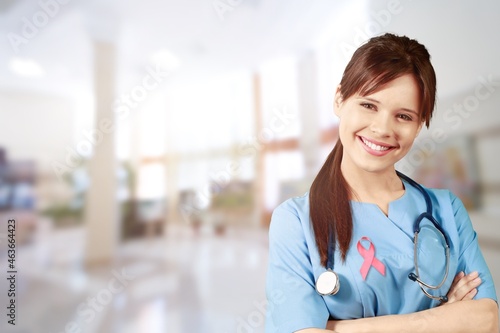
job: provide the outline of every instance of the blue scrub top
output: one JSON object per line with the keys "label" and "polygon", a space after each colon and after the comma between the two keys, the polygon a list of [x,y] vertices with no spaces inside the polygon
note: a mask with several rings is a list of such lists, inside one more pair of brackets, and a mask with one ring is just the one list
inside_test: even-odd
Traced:
{"label": "blue scrub top", "polygon": [[[424,197],[417,189],[404,181],[406,191],[402,197],[390,203],[387,217],[376,204],[351,201],[353,216],[353,236],[345,262],[341,261],[339,252],[335,251],[334,270],[340,278],[340,291],[334,296],[320,296],[315,289],[315,281],[325,269],[321,264],[309,216],[309,195],[289,199],[276,208],[273,213],[269,233],[269,266],[267,274],[266,292],[268,301],[266,324],[266,332],[284,332],[288,333],[307,328],[325,328],[329,319],[349,319],[416,312],[437,306],[440,302],[426,297],[417,283],[409,280],[408,274],[415,271],[414,263],[413,226],[416,219],[426,208]],[[450,241],[450,264],[448,278],[440,289],[429,291],[434,295],[446,295],[456,274],[461,271],[467,273],[478,271],[482,282],[474,299],[489,298],[497,301],[493,280],[479,247],[476,235],[467,212],[461,201],[448,190],[427,189],[433,203],[433,215],[443,228]],[[423,242],[419,254],[419,272],[424,281],[435,285],[442,281],[444,274],[444,264],[443,247],[423,230],[419,243]],[[363,237],[369,237],[375,249],[375,257],[385,265],[385,276],[380,273],[371,266],[364,281],[360,269],[366,259],[358,252],[357,243]],[[368,243],[362,241],[362,246],[368,250]]]}

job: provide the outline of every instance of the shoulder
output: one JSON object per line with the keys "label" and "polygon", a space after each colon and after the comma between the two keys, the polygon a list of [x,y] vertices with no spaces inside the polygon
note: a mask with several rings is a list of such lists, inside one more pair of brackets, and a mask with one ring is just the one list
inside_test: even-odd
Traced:
{"label": "shoulder", "polygon": [[439,200],[449,200],[450,196],[453,195],[450,190],[446,189],[436,188],[429,188],[422,184],[420,184],[429,194],[431,197],[431,198]]}
{"label": "shoulder", "polygon": [[276,235],[278,234],[284,237],[288,237],[298,232],[302,233],[306,227],[308,229],[310,224],[309,219],[309,193],[305,193],[304,195],[288,199],[276,207],[273,212],[269,232],[270,236]]}
{"label": "shoulder", "polygon": [[[460,230],[464,224],[468,223],[469,217],[466,208],[460,199],[453,193],[447,189],[430,188],[420,184],[419,185],[423,188],[430,199],[432,207],[432,214],[440,221],[445,224],[451,223],[455,224]],[[414,188],[410,190],[411,195],[419,201],[423,208],[425,208],[425,201],[418,189],[414,187]]]}
{"label": "shoulder", "polygon": [[472,223],[466,208],[460,198],[449,190],[445,189],[433,189],[424,187],[431,198],[433,206],[433,214],[448,228],[452,228],[457,231],[461,238],[467,238],[474,234]]}
{"label": "shoulder", "polygon": [[432,200],[440,206],[440,207],[444,205],[451,207],[455,216],[458,213],[462,213],[465,211],[465,207],[459,197],[458,197],[453,193],[450,190],[446,189],[428,188],[422,185],[421,185],[429,194]]}
{"label": "shoulder", "polygon": [[309,192],[303,194],[305,195],[290,198],[280,204],[275,208],[273,212],[273,216],[281,214],[287,212],[293,214],[297,216],[303,215],[305,213],[309,213]]}

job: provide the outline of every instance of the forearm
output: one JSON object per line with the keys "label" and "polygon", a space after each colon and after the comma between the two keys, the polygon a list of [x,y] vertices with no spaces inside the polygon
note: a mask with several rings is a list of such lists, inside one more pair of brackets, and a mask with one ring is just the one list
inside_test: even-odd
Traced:
{"label": "forearm", "polygon": [[[482,300],[464,301],[445,305],[431,309],[409,314],[401,315],[392,315],[358,319],[354,320],[332,321],[328,322],[327,329],[343,333],[355,332],[360,333],[375,333],[379,332],[388,333],[394,332],[399,333],[414,333],[423,332],[430,333],[434,332],[439,333],[451,332],[449,333],[472,332],[479,333],[483,332],[488,333],[498,333],[499,328],[498,319],[498,309],[496,304],[493,300],[487,299]],[[309,332],[323,332],[321,330]]]}

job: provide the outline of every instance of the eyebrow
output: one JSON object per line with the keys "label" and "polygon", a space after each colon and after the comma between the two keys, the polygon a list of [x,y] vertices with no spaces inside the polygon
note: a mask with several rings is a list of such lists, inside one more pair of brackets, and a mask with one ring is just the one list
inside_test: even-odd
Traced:
{"label": "eyebrow", "polygon": [[[380,101],[377,100],[370,97],[362,97],[362,96],[359,98],[363,99],[368,100],[375,103],[380,104],[381,104]],[[411,109],[406,108],[402,108],[400,109],[414,114],[418,117],[419,115],[419,113]]]}

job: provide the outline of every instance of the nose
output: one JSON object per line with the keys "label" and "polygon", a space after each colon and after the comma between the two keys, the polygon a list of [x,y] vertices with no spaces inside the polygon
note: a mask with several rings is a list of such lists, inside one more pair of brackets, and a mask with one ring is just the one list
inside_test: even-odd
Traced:
{"label": "nose", "polygon": [[376,113],[375,117],[372,118],[372,121],[370,127],[371,131],[381,137],[386,137],[390,136],[393,130],[392,127],[392,121],[391,123],[392,118],[387,114],[383,112],[380,111]]}

